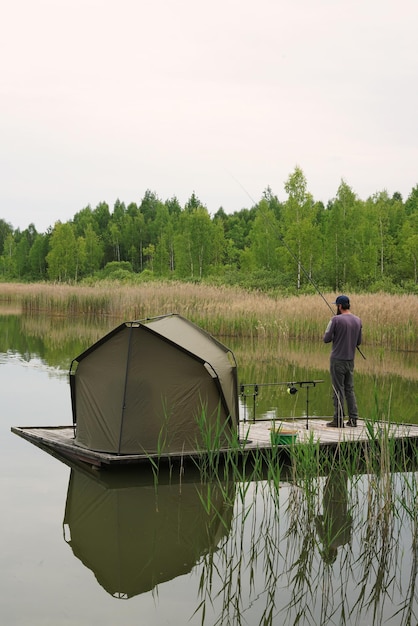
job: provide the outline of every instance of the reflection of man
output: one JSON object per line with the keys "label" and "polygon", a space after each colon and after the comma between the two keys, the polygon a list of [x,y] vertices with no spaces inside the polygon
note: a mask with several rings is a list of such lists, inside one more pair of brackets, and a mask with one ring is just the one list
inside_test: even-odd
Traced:
{"label": "reflection of man", "polygon": [[347,485],[347,474],[343,471],[335,470],[328,475],[324,489],[323,500],[323,514],[316,517],[315,521],[318,534],[323,546],[322,555],[324,562],[330,564],[335,561],[338,547],[350,541],[352,520],[348,508]]}

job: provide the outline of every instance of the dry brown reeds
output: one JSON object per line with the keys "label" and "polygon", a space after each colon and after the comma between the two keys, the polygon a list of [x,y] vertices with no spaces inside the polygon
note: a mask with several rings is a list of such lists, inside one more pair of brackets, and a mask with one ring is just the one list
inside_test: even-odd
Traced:
{"label": "dry brown reeds", "polygon": [[[328,317],[331,313],[318,295],[305,295],[285,297],[276,297],[260,292],[249,292],[237,288],[175,282],[151,282],[135,286],[101,282],[94,286],[71,286],[59,284],[1,284],[0,301],[9,303],[20,302],[23,313],[41,312],[55,316],[109,317],[119,321],[148,318],[171,313],[178,313],[197,323],[218,336],[295,338],[305,340],[317,340],[324,332]],[[362,317],[364,329],[364,344],[387,347],[398,350],[417,350],[418,297],[414,295],[391,295],[383,294],[365,294],[352,296],[352,312]],[[337,294],[324,294],[327,301],[332,302]]]}

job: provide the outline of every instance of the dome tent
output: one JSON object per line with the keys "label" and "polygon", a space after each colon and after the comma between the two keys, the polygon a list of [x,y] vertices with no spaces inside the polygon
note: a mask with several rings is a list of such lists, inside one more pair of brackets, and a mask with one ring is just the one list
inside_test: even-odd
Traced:
{"label": "dome tent", "polygon": [[75,426],[75,444],[91,450],[120,454],[174,454],[193,453],[205,448],[206,433],[218,434],[217,445],[226,445],[231,434],[236,431],[238,419],[238,393],[236,361],[231,351],[204,330],[176,313],[146,320],[125,322],[106,335],[73,360],[70,369],[70,378],[73,418]]}

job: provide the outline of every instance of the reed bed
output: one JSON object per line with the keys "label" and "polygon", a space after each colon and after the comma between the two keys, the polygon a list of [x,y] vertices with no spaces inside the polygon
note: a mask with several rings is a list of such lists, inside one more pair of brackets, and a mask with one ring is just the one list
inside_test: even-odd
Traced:
{"label": "reed bed", "polygon": [[[328,371],[330,347],[321,343],[321,338],[315,339],[319,350],[307,352],[307,342],[302,342],[296,339],[286,339],[273,334],[269,336],[255,337],[251,339],[228,338],[227,345],[234,353],[237,360],[246,371],[246,377],[255,377],[259,383],[271,382],[269,374],[273,366],[277,370],[280,366]],[[22,316],[21,329],[28,336],[41,338],[46,345],[57,348],[74,344],[75,340],[79,343],[79,353],[85,349],[115,327],[115,320],[109,317],[93,318],[82,316],[73,316],[70,324],[67,318],[59,316],[31,314]],[[367,345],[366,361],[357,355],[356,362],[356,372],[377,376],[399,376],[405,379],[418,380],[415,354],[402,351],[385,350],[378,346]],[[0,306],[0,313],[16,315],[21,312],[16,310],[16,304],[12,308]],[[255,371],[252,375],[252,367]]]}
{"label": "reed bed", "polygon": [[[394,443],[387,425],[383,425],[374,418],[368,422],[369,441],[358,446],[339,445],[334,450],[324,450],[313,440],[302,446],[290,445],[287,457],[275,446],[270,453],[255,451],[251,459],[240,454],[243,442],[231,440],[230,450],[221,460],[212,447],[214,436],[209,432],[210,454],[201,469],[201,482],[221,488],[227,508],[235,511],[229,536],[216,552],[203,561],[203,570],[200,580],[200,601],[196,612],[202,615],[202,624],[207,624],[205,617],[221,599],[216,622],[211,614],[208,624],[245,623],[246,614],[256,602],[261,616],[257,623],[274,624],[280,611],[282,623],[327,624],[331,622],[345,624],[360,623],[368,613],[368,623],[381,625],[389,613],[398,617],[396,623],[406,626],[417,622],[416,587],[417,574],[416,559],[405,559],[402,550],[410,547],[414,556],[417,542],[418,494],[416,443],[409,450]],[[287,601],[284,606],[278,589],[290,589]],[[211,510],[211,492],[208,488],[204,506]],[[357,581],[348,591],[348,579]],[[394,595],[399,598],[398,604],[393,604]],[[318,598],[320,608],[314,611]],[[400,548],[400,532],[404,547]]]}
{"label": "reed bed", "polygon": [[[272,382],[267,376],[272,367],[278,368],[279,364],[285,363],[287,367],[300,368],[328,372],[329,368],[329,361],[330,347],[324,344],[323,349],[307,353],[305,344],[292,340],[271,341],[267,340],[257,340],[252,342],[237,343],[237,347],[230,345],[233,350],[238,363],[252,363],[256,364],[254,375],[259,383]],[[365,360],[356,355],[356,372],[377,377],[397,376],[410,380],[418,381],[418,369],[416,365],[416,358],[414,354],[407,354],[403,351],[394,352],[389,350],[389,356],[378,346],[368,345]],[[319,348],[323,346],[319,344]]]}
{"label": "reed bed", "polygon": [[[317,340],[322,336],[330,314],[323,300],[317,295],[303,295],[286,297],[274,296],[259,292],[249,292],[237,288],[175,282],[145,283],[139,286],[128,286],[103,282],[93,286],[71,286],[59,284],[3,284],[0,291],[0,302],[9,303],[19,302],[23,313],[28,314],[41,312],[53,316],[81,316],[89,318],[109,318],[120,321],[148,318],[171,313],[179,313],[219,337],[261,338],[266,337],[305,340]],[[364,344],[388,347],[397,350],[418,350],[418,340],[416,330],[418,326],[418,297],[414,295],[391,295],[383,294],[362,294],[352,296],[352,312],[362,317],[364,329]],[[336,294],[324,294],[327,301],[332,303]]]}

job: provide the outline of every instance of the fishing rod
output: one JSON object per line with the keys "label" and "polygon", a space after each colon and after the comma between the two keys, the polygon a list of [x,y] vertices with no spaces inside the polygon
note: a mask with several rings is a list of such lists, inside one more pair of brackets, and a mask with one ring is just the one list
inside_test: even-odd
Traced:
{"label": "fishing rod", "polygon": [[[335,312],[315,282],[307,271],[303,265],[300,260],[292,250],[286,243],[280,233],[277,237],[292,257],[308,280],[313,286],[319,295],[325,303],[333,315],[335,315]],[[255,206],[258,204],[251,196],[242,184],[231,174],[234,179],[248,196]],[[271,221],[267,219],[266,215],[262,213],[264,218],[275,230],[278,229],[278,225]],[[366,358],[364,354],[357,344],[356,348],[361,356],[366,360]]]}

